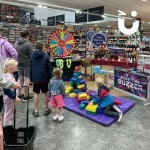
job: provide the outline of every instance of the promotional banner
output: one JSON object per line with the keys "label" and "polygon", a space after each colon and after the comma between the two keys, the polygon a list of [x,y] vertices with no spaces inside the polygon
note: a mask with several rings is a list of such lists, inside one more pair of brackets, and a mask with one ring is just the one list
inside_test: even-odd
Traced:
{"label": "promotional banner", "polygon": [[106,44],[107,39],[106,35],[102,33],[96,33],[96,34],[92,36],[92,42],[95,47],[98,47],[105,42]]}
{"label": "promotional banner", "polygon": [[119,70],[115,70],[114,73],[114,87],[115,87],[122,90],[130,93],[140,97],[143,98],[147,99],[147,95],[148,95],[147,91],[147,87],[148,81],[149,80],[147,76],[143,76],[136,74],[134,74],[130,72],[126,72]]}
{"label": "promotional banner", "polygon": [[87,34],[87,40],[90,41],[92,40],[92,37],[95,33],[95,31],[88,31]]}

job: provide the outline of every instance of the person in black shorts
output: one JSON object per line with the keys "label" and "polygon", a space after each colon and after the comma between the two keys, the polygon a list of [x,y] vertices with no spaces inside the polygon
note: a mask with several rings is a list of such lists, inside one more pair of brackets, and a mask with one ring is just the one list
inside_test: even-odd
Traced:
{"label": "person in black shorts", "polygon": [[35,117],[38,117],[39,115],[38,111],[39,95],[40,91],[44,94],[44,98],[45,108],[44,114],[45,116],[49,115],[51,111],[48,107],[48,85],[50,78],[51,80],[52,74],[52,69],[50,64],[50,60],[47,54],[46,55],[44,51],[44,47],[43,43],[42,43],[38,41],[35,45],[35,50],[32,55],[30,61],[30,78],[31,82],[33,82],[34,101],[34,103],[35,107],[32,113]]}

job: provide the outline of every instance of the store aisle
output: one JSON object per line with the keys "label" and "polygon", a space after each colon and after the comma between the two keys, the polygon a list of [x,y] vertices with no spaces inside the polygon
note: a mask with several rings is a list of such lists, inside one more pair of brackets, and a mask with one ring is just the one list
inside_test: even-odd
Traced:
{"label": "store aisle", "polygon": [[[146,106],[143,105],[143,102],[136,100],[136,105],[128,113],[124,115],[121,124],[115,123],[109,127],[105,127],[89,120],[85,118],[75,114],[64,109],[64,113],[65,119],[63,123],[54,122],[51,115],[47,117],[43,116],[44,110],[42,106],[43,104],[43,100],[44,99],[40,98],[40,111],[39,113],[40,117],[34,118],[31,113],[33,109],[33,101],[30,102],[30,118],[29,123],[36,126],[38,130],[37,131],[37,136],[35,140],[35,150],[135,150],[133,149],[140,150],[146,150],[150,149],[150,132],[149,128],[150,112],[150,105]],[[26,103],[22,103],[16,108],[18,109],[17,116],[17,125],[21,126],[25,126],[25,113]],[[111,93],[116,96],[120,96],[127,97],[124,93],[119,93],[116,91],[112,90]],[[96,89],[95,83],[88,82],[88,87],[91,87],[92,89]],[[129,97],[128,98],[133,99]]]}

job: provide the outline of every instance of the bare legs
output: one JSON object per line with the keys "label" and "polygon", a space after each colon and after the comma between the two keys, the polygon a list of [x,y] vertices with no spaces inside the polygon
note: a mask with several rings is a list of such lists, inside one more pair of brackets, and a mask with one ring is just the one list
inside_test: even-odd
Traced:
{"label": "bare legs", "polygon": [[[35,112],[38,112],[39,99],[39,95],[40,94],[36,93],[34,95],[34,102],[35,108]],[[48,93],[46,93],[48,92],[44,93],[44,101],[45,107],[45,111],[48,111]]]}

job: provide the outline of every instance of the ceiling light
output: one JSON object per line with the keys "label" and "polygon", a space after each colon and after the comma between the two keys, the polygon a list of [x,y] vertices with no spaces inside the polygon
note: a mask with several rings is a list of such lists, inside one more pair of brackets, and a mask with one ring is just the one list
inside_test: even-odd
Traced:
{"label": "ceiling light", "polygon": [[142,0],[144,2],[148,0]]}
{"label": "ceiling light", "polygon": [[43,6],[43,8],[47,8],[47,6]]}
{"label": "ceiling light", "polygon": [[109,28],[112,26],[107,26]]}
{"label": "ceiling light", "polygon": [[103,19],[104,18],[108,17],[106,15],[102,15]]}
{"label": "ceiling light", "polygon": [[42,5],[38,5],[38,7],[42,8],[43,6]]}
{"label": "ceiling light", "polygon": [[145,23],[145,21],[142,22]]}
{"label": "ceiling light", "polygon": [[150,24],[150,22],[146,22],[149,24]]}
{"label": "ceiling light", "polygon": [[95,25],[93,26],[97,26],[99,25]]}
{"label": "ceiling light", "polygon": [[132,17],[136,17],[137,16],[137,12],[136,11],[132,11],[131,14]]}

